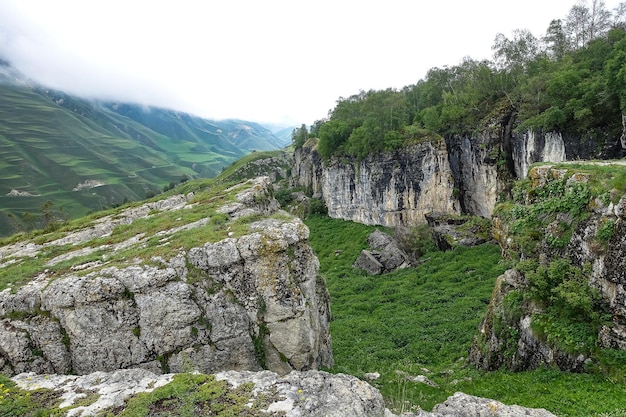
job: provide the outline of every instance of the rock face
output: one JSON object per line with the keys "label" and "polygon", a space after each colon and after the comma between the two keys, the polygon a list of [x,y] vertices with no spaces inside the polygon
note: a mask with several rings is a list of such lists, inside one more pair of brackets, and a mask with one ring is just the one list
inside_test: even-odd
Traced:
{"label": "rock face", "polygon": [[463,213],[487,217],[491,215],[495,206],[499,190],[503,187],[499,174],[497,162],[501,154],[498,142],[486,134],[481,136],[452,138],[448,140],[449,158],[455,182],[455,186],[459,191],[459,196],[461,207]]}
{"label": "rock face", "polygon": [[[562,134],[555,132],[544,133],[540,132],[529,131],[524,134],[514,136],[512,154],[515,165],[515,173],[517,178],[524,179],[528,174],[528,169],[533,163],[540,162],[561,162],[567,160],[565,145]],[[575,159],[575,155],[571,155],[571,159]]]}
{"label": "rock face", "polygon": [[[367,383],[351,376],[340,374],[335,375],[320,371],[292,372],[284,376],[269,371],[253,372],[226,371],[214,375],[217,380],[226,381],[232,390],[244,384],[253,384],[250,394],[251,400],[264,397],[263,406],[256,410],[262,415],[283,415],[289,417],[396,417],[386,409],[380,392]],[[89,416],[108,410],[122,408],[127,400],[138,392],[150,392],[170,382],[174,378],[172,374],[158,375],[142,369],[130,369],[111,372],[98,372],[83,376],[21,374],[13,378],[20,388],[27,390],[46,388],[55,390],[64,400],[59,407],[67,407],[69,416]],[[456,393],[440,405],[435,406],[433,412],[403,413],[401,417],[490,417],[494,416],[509,417],[555,417],[544,409],[531,409],[518,406],[508,406],[492,400]],[[80,399],[85,397],[87,392],[98,398],[87,406],[74,405]]]}
{"label": "rock face", "polygon": [[331,216],[367,224],[378,224],[388,226],[406,226],[424,222],[424,214],[430,212],[449,214],[460,213],[488,218],[492,215],[497,201],[502,197],[509,197],[511,183],[516,179],[525,178],[531,165],[537,162],[559,162],[569,160],[621,157],[625,152],[619,140],[607,138],[604,148],[596,141],[555,132],[526,131],[522,133],[516,132],[516,110],[505,105],[500,112],[478,127],[476,133],[444,138],[446,143],[425,143],[378,155],[371,155],[360,161],[345,157],[322,161],[317,151],[317,139],[311,139],[300,149],[295,152],[291,184],[309,190],[314,197],[323,198]]}
{"label": "rock face", "polygon": [[454,195],[454,185],[447,154],[445,143],[441,141],[422,143],[380,155],[371,155],[360,161],[335,159],[323,166],[315,149],[305,147],[296,152],[294,173],[297,177],[295,183],[311,188],[314,193],[319,191],[326,204],[329,216],[363,223],[390,226],[407,225],[425,222],[425,214],[432,211],[450,213],[460,213],[458,201]]}
{"label": "rock face", "polygon": [[[566,284],[571,286],[578,282],[596,291],[601,298],[592,303],[602,305],[601,310],[611,318],[611,324],[602,326],[597,333],[598,346],[605,348],[626,349],[626,277],[623,261],[626,257],[626,196],[619,196],[623,191],[607,189],[603,197],[585,197],[585,185],[594,179],[592,174],[555,169],[547,165],[535,167],[528,173],[533,185],[524,202],[514,208],[516,213],[538,211],[537,204],[535,199],[558,182],[565,184],[565,194],[559,193],[554,195],[562,200],[561,206],[551,203],[553,207],[565,207],[563,212],[549,213],[546,208],[540,212],[547,224],[539,227],[542,231],[536,244],[536,248],[531,252],[527,243],[518,241],[514,232],[525,219],[494,217],[494,236],[502,248],[504,254],[519,253],[524,259],[535,259],[538,265],[547,267],[557,260],[565,260],[581,278]],[[527,300],[515,306],[509,301],[517,294],[527,291],[531,284],[521,271],[509,270],[497,280],[487,315],[480,326],[470,357],[471,362],[484,369],[491,370],[504,366],[514,370],[534,369],[542,365],[555,366],[567,371],[583,371],[590,358],[586,354],[570,353],[547,341],[531,325],[534,316],[543,312],[543,306]],[[570,206],[583,195],[583,216],[574,219]],[[586,294],[582,286],[576,293]]]}
{"label": "rock face", "polygon": [[[283,374],[293,370],[313,369],[333,364],[329,326],[329,297],[323,280],[317,275],[319,264],[308,243],[308,229],[300,220],[278,211],[268,178],[259,178],[211,198],[223,201],[233,194],[233,201],[214,208],[215,217],[196,219],[158,233],[151,239],[134,236],[120,243],[104,245],[92,236],[109,236],[116,231],[115,220],[132,218],[132,222],[158,215],[159,209],[127,209],[145,216],[120,213],[109,221],[100,219],[96,225],[66,236],[67,244],[82,246],[64,255],[63,261],[73,262],[73,268],[53,273],[44,266],[33,281],[15,290],[7,289],[0,293],[0,372],[10,375],[28,371],[40,373],[86,373],[138,367],[157,372],[180,372],[190,369],[209,372],[231,369],[242,370],[269,369]],[[215,226],[229,237],[184,249],[168,248],[175,233],[215,233]],[[18,255],[44,257],[50,245],[18,246],[0,249],[0,253],[16,262],[27,262]],[[162,206],[181,214],[177,222],[183,222],[186,211],[203,212],[192,196],[177,196],[178,204]],[[118,251],[140,252],[150,241],[154,246],[149,259],[133,258],[112,263],[106,261]],[[105,253],[99,260],[81,263],[81,255],[94,252]],[[48,265],[59,265],[58,256],[48,261]]]}

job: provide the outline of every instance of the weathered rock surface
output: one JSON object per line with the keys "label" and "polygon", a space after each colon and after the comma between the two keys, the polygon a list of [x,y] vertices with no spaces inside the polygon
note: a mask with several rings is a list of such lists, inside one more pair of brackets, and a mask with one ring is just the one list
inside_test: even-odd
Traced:
{"label": "weathered rock surface", "polygon": [[[226,371],[215,374],[216,380],[225,380],[233,389],[242,384],[254,383],[251,394],[254,399],[263,396],[269,399],[263,410],[270,415],[284,415],[288,417],[396,417],[393,413],[386,409],[380,392],[367,383],[351,376],[340,374],[335,375],[324,372],[311,370],[304,372],[294,371],[282,377],[271,371],[251,372]],[[85,376],[67,375],[39,375],[28,373],[18,375],[12,378],[20,388],[27,390],[43,388],[58,390],[64,400],[59,407],[70,407],[89,393],[98,397],[91,405],[72,407],[68,413],[69,417],[94,415],[105,410],[123,407],[125,402],[136,393],[149,392],[172,381],[173,374],[158,375],[144,369],[128,369],[111,372],[96,372]],[[403,413],[401,417],[523,417],[554,417],[551,413],[541,409],[530,409],[517,406],[508,406],[492,400],[456,393],[443,403],[434,407],[433,412]]]}
{"label": "weathered rock surface", "polygon": [[377,275],[389,272],[409,266],[409,260],[408,256],[399,246],[397,241],[389,235],[378,230],[374,230],[368,237],[367,241],[368,245],[371,250],[363,250],[358,258],[353,265],[356,268],[364,270],[371,275]]}
{"label": "weathered rock surface", "polygon": [[329,216],[363,223],[390,226],[408,225],[425,222],[424,215],[429,212],[460,213],[458,201],[454,195],[454,185],[445,143],[433,141],[410,146],[399,150],[379,155],[371,155],[360,161],[333,159],[323,166],[315,148],[304,147],[296,153],[293,174],[297,176],[294,182],[321,194],[327,206]]}
{"label": "weathered rock surface", "polygon": [[317,150],[317,139],[311,138],[306,142],[302,148],[294,152],[294,163],[292,171],[291,185],[295,187],[302,187],[309,190],[314,197],[319,198],[322,196],[322,186],[323,166],[321,158]]}
{"label": "weathered rock surface", "polygon": [[[77,261],[72,269],[59,275],[44,269],[29,283],[15,290],[0,291],[0,372],[10,375],[30,371],[41,373],[86,373],[138,367],[157,372],[178,372],[194,369],[207,373],[230,369],[243,370],[259,370],[265,368],[281,373],[333,365],[329,326],[329,297],[323,280],[317,275],[319,264],[308,243],[308,229],[300,220],[283,213],[276,217],[266,217],[278,210],[268,178],[259,178],[235,189],[235,201],[216,208],[235,222],[250,218],[246,233],[184,250],[168,249],[168,255],[144,260],[138,258],[124,265],[106,265],[106,255],[101,261],[82,264]],[[58,239],[57,244],[82,245],[82,255],[93,237],[105,236],[115,231],[116,224],[125,224],[153,214],[159,210],[182,210],[194,203],[190,195],[169,198],[170,203],[150,203],[145,207],[133,208],[109,221],[101,219],[96,225]],[[0,249],[0,257],[36,256],[48,245],[25,245]],[[166,247],[171,233],[204,226],[208,220],[202,219],[163,232],[159,237]],[[125,248],[142,248],[146,240],[132,237],[121,246]],[[98,251],[117,250],[119,245],[97,245]]]}
{"label": "weathered rock surface", "polygon": [[472,396],[462,393],[456,393],[447,399],[444,403],[437,405],[433,408],[433,412],[422,412],[415,414],[408,413],[401,416],[405,417],[553,417],[555,415],[543,409],[534,409],[526,408],[515,405],[509,406],[494,400]]}
{"label": "weathered rock surface", "polygon": [[[555,132],[550,132],[546,133],[540,132],[529,131],[521,135],[514,136],[512,154],[515,167],[515,173],[518,178],[522,179],[527,177],[530,166],[537,162],[561,162],[567,160],[565,145],[562,134]],[[575,159],[573,155],[571,159]]]}
{"label": "weathered rock surface", "polygon": [[455,187],[458,191],[461,209],[462,213],[488,217],[493,213],[499,191],[504,188],[504,181],[498,169],[497,163],[502,153],[499,143],[500,139],[499,135],[494,136],[485,134],[472,137],[457,137],[448,139],[449,159],[455,183]]}
{"label": "weathered rock surface", "polygon": [[[606,348],[626,349],[626,270],[623,263],[626,258],[626,196],[622,196],[616,204],[597,198],[588,203],[585,216],[572,226],[571,235],[564,245],[553,245],[548,242],[550,238],[558,237],[563,224],[572,224],[571,215],[560,213],[548,224],[540,236],[535,255],[537,261],[546,266],[556,259],[567,259],[573,267],[578,268],[589,286],[598,291],[612,319],[610,325],[603,326],[598,333],[599,346]],[[542,306],[526,301],[516,312],[508,309],[503,301],[510,292],[518,289],[525,290],[529,284],[523,274],[515,270],[509,270],[497,280],[487,315],[481,325],[470,355],[470,361],[483,369],[492,370],[503,366],[516,370],[533,369],[543,365],[554,366],[567,371],[584,371],[589,356],[568,353],[558,349],[535,332],[531,326],[533,314],[542,313]],[[587,182],[591,179],[588,174],[570,173],[565,169],[554,169],[549,165],[533,167],[528,174],[534,187],[544,186],[551,181],[563,181],[570,187]],[[517,245],[515,239],[511,238],[509,230],[510,225],[501,219],[494,218],[494,236],[505,253],[519,251],[525,258],[524,248]],[[603,243],[599,237],[603,227],[610,234]]]}
{"label": "weathered rock surface", "polygon": [[482,218],[466,216],[452,216],[435,213],[427,213],[426,218],[436,245],[441,250],[449,250],[457,246],[464,246],[469,247],[479,245],[491,240],[491,232],[490,221]]}

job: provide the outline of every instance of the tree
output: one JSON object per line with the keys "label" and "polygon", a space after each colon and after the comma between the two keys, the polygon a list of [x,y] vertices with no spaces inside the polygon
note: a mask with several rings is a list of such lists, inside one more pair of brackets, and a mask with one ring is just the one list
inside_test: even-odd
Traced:
{"label": "tree", "polygon": [[569,48],[568,39],[565,30],[563,27],[563,22],[559,19],[551,21],[549,26],[543,39],[542,39],[545,45],[549,56],[555,60],[561,60]]}
{"label": "tree", "polygon": [[589,32],[590,40],[592,40],[605,35],[611,27],[611,18],[612,20],[611,12],[607,9],[604,0],[592,0],[591,7],[591,18],[589,24]]}
{"label": "tree", "polygon": [[292,132],[292,141],[294,145],[295,148],[298,149],[302,147],[308,138],[308,132],[307,128],[305,124],[302,124],[300,128],[295,128]]}
{"label": "tree", "polygon": [[319,138],[318,151],[322,157],[327,159],[340,152],[340,151],[352,133],[353,129],[347,122],[339,120],[330,120],[321,126],[319,134]]}
{"label": "tree", "polygon": [[576,49],[584,46],[592,40],[597,38],[607,33],[611,26],[611,14],[607,9],[603,0],[591,0],[591,8],[587,7],[585,0],[581,0],[570,9],[566,21],[566,25],[565,29],[570,42]]}
{"label": "tree", "polygon": [[515,29],[513,32],[513,38],[511,41],[501,33],[497,34],[492,47],[495,62],[498,68],[511,70],[522,69],[536,56],[539,51],[539,43],[535,36],[527,29]]}
{"label": "tree", "polygon": [[322,119],[323,120],[316,120],[311,127],[309,131],[309,137],[319,137],[319,132],[321,127],[326,120]]}
{"label": "tree", "polygon": [[58,213],[54,211],[54,203],[49,200],[42,205],[41,210],[41,228],[47,232],[56,230],[64,219],[63,213]]}
{"label": "tree", "polygon": [[576,48],[583,47],[589,40],[589,35],[588,26],[590,18],[590,14],[589,10],[584,3],[580,2],[571,8],[566,19],[566,32],[570,43]]}
{"label": "tree", "polygon": [[613,27],[621,29],[626,30],[626,2],[621,2],[614,8],[613,13],[613,24],[612,22]]}

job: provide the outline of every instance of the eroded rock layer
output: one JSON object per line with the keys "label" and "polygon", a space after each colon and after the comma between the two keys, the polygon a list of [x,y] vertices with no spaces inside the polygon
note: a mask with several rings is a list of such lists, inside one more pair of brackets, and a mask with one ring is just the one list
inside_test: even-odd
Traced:
{"label": "eroded rock layer", "polygon": [[[179,372],[194,369],[204,372],[269,369],[283,374],[293,370],[313,369],[333,364],[329,327],[329,298],[323,279],[317,275],[319,263],[308,243],[308,228],[298,219],[278,211],[268,178],[258,178],[212,198],[223,203],[206,208],[208,216],[186,222],[185,210],[203,211],[192,195],[172,198],[178,204],[155,206],[148,209],[135,208],[98,221],[97,225],[64,236],[66,253],[51,258],[46,264],[59,266],[62,261],[73,265],[53,272],[44,266],[28,284],[14,289],[5,289],[0,295],[0,372],[10,375],[28,371],[40,373],[86,373],[138,367],[155,372]],[[117,226],[156,217],[163,210],[178,210],[176,225],[151,236],[134,236],[114,244],[102,243],[102,239],[114,239]],[[9,265],[49,254],[45,245],[25,244],[16,248],[2,248],[0,262]],[[178,249],[170,239],[177,233],[202,234],[207,233],[206,243],[186,249]],[[132,258],[116,258],[115,253],[123,250]],[[217,233],[228,237],[213,241],[209,235]],[[139,256],[149,248],[147,259]],[[89,263],[83,259],[89,253]]]}

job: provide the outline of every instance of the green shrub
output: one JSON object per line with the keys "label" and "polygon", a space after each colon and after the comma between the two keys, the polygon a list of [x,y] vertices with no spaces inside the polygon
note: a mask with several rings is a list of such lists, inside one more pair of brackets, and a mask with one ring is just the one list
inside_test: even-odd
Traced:
{"label": "green shrub", "polygon": [[309,201],[309,203],[307,213],[309,215],[327,215],[328,211],[328,210],[325,203],[322,199],[312,198]]}
{"label": "green shrub", "polygon": [[612,239],[614,234],[615,226],[615,220],[605,220],[599,228],[597,232],[596,237],[601,243],[606,243]]}
{"label": "green shrub", "polygon": [[432,233],[428,225],[423,224],[409,227],[399,226],[394,229],[394,236],[398,243],[401,249],[405,251],[409,257],[410,262],[414,264],[427,252],[437,250],[432,235]]}
{"label": "green shrub", "polygon": [[276,199],[279,203],[282,209],[286,207],[293,202],[293,198],[292,191],[290,188],[283,188],[285,189],[280,189],[274,193],[275,200]]}
{"label": "green shrub", "polygon": [[544,311],[533,316],[532,323],[534,329],[551,345],[572,353],[589,353],[597,349],[597,335],[601,326],[610,320],[607,307],[599,293],[589,285],[587,276],[578,268],[572,265],[568,259],[558,258],[546,265],[540,265],[533,271],[527,268],[526,276],[530,284],[528,295],[544,307]]}

